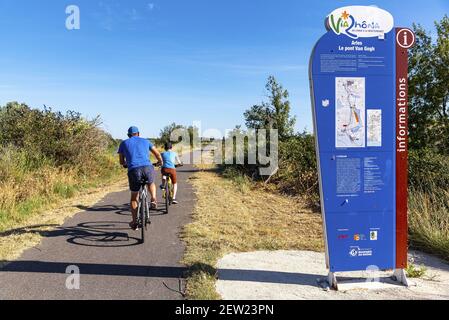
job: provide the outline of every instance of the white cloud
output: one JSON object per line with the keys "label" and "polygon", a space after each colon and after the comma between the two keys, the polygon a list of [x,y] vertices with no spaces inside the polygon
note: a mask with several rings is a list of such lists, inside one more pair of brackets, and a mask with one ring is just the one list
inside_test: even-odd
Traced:
{"label": "white cloud", "polygon": [[124,25],[128,28],[134,29],[136,27],[135,23],[136,24],[148,17],[152,11],[156,9],[156,5],[153,3],[147,3],[141,6],[137,7],[127,7],[127,5],[116,1],[107,2],[99,1],[99,9],[94,15],[103,29],[108,31],[112,31],[119,26],[123,27]]}

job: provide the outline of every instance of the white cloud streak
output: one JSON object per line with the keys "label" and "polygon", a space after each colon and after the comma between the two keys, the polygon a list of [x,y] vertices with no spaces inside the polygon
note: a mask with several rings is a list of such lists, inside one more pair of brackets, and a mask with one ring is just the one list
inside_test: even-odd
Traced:
{"label": "white cloud streak", "polygon": [[108,31],[112,31],[119,26],[122,28],[123,24],[136,23],[145,19],[157,6],[153,3],[148,3],[139,7],[131,7],[125,8],[126,4],[122,3],[118,1],[110,2],[106,2],[100,1],[98,4],[99,8],[98,12],[94,16],[98,21],[101,28]]}

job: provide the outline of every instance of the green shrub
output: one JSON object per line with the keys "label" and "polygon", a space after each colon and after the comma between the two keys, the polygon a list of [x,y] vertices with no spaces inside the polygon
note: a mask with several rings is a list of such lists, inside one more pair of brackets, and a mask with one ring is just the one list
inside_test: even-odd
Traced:
{"label": "green shrub", "polygon": [[427,149],[423,149],[421,150],[411,150],[409,156],[409,184],[412,189],[418,189],[427,192],[433,192],[437,189],[447,189],[449,185],[449,156],[436,153],[434,151]]}
{"label": "green shrub", "polygon": [[98,118],[91,121],[82,118],[80,114],[75,112],[69,112],[64,115],[58,112],[54,112],[49,109],[39,110],[30,108],[24,104],[9,103],[4,107],[0,107],[0,230],[8,227],[10,223],[20,221],[41,209],[53,201],[73,197],[80,189],[92,186],[99,182],[106,181],[117,176],[120,171],[116,154],[117,142],[99,128],[100,122]]}
{"label": "green shrub", "polygon": [[306,195],[315,200],[319,197],[319,189],[317,169],[315,145],[315,140],[313,136],[306,133],[302,133],[294,136],[284,141],[280,141],[279,154],[279,171],[273,181],[279,186],[282,191],[294,194]]}
{"label": "green shrub", "polygon": [[421,278],[425,276],[427,271],[427,268],[424,266],[417,266],[412,263],[409,263],[405,271],[406,271],[407,277],[410,278]]}
{"label": "green shrub", "polygon": [[[315,146],[315,139],[311,134],[305,133],[297,134],[289,138],[279,141],[279,170],[270,178],[270,182],[277,187],[279,191],[293,195],[301,195],[315,202],[319,199],[319,188],[316,159]],[[243,165],[223,165],[224,170],[223,175],[247,189],[245,186],[254,180],[265,180],[269,177],[260,177],[259,172],[260,166],[247,164]],[[245,141],[245,145],[244,150],[246,155],[248,148],[248,141]],[[238,134],[244,134],[244,131]],[[225,159],[223,151],[223,160]],[[248,162],[246,157],[245,162]],[[241,130],[239,128],[234,130]]]}
{"label": "green shrub", "polygon": [[32,109],[26,105],[13,102],[0,109],[0,144],[4,146],[12,146],[26,151],[26,160],[30,167],[36,167],[42,164],[43,158],[51,162],[56,166],[72,166],[81,164],[88,166],[96,161],[96,156],[106,150],[112,139],[99,128],[100,122],[99,118],[89,121],[81,117],[80,113],[69,111],[65,115],[47,108],[43,110]]}

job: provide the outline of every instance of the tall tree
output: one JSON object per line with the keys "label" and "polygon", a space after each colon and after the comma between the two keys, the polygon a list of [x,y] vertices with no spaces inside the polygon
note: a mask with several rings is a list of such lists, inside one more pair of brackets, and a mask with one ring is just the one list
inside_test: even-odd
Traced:
{"label": "tall tree", "polygon": [[201,137],[199,137],[200,135],[199,128],[195,126],[188,126],[187,128],[190,139],[190,142],[193,146],[194,144],[194,139],[195,137],[199,139]]}
{"label": "tall tree", "polygon": [[409,61],[410,99],[410,142],[411,148],[417,149],[426,148],[432,148],[439,152],[449,153],[449,147],[449,66],[449,17],[445,16],[441,21],[435,23],[437,31],[437,38],[434,42],[432,37],[425,31],[421,25],[414,25],[413,27],[416,34],[417,43],[410,51]]}
{"label": "tall tree", "polygon": [[288,138],[294,134],[294,127],[296,122],[296,118],[291,116],[289,111],[291,110],[288,91],[283,88],[277,81],[274,76],[269,76],[266,86],[268,102],[264,102],[260,105],[255,105],[244,113],[247,128],[258,129],[277,129],[281,140]]}
{"label": "tall tree", "polygon": [[172,142],[171,139],[171,135],[173,131],[185,128],[181,125],[177,125],[176,123],[171,123],[171,124],[164,127],[160,132],[160,139],[162,143]]}
{"label": "tall tree", "polygon": [[449,18],[446,14],[443,19],[438,23],[436,23],[438,38],[435,49],[436,53],[436,85],[438,94],[436,100],[439,122],[441,123],[441,127],[437,133],[441,138],[438,146],[440,150],[445,150],[449,155]]}

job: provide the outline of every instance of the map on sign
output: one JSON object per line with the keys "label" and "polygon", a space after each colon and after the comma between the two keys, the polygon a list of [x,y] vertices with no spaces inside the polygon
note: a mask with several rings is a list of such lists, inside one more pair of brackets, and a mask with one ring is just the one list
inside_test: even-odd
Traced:
{"label": "map on sign", "polygon": [[365,91],[365,78],[358,78],[336,77],[336,148],[360,148],[365,147]]}
{"label": "map on sign", "polygon": [[368,131],[367,138],[367,143],[368,147],[381,147],[382,145],[382,110],[367,110],[367,127]]}

